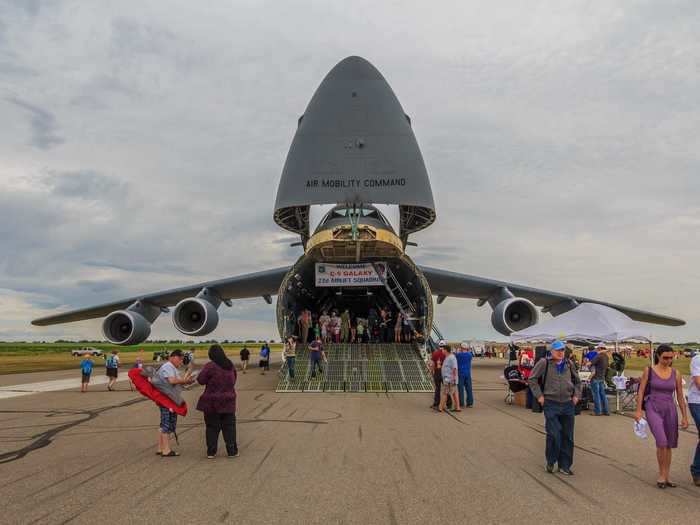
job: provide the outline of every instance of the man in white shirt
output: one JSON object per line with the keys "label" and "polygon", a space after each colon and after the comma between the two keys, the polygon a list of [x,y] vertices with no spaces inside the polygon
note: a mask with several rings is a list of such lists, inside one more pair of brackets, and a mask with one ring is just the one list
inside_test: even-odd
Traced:
{"label": "man in white shirt", "polygon": [[699,440],[696,449],[693,463],[690,468],[693,481],[696,486],[700,486],[700,352],[696,352],[690,363],[690,371],[691,379],[687,396],[689,409],[698,430],[699,436]]}
{"label": "man in white shirt", "polygon": [[442,364],[441,370],[442,378],[442,389],[440,403],[438,411],[443,413],[446,407],[447,398],[451,397],[453,405],[452,411],[461,412],[456,388],[458,380],[458,362],[449,345],[446,345],[444,349],[447,354]]}
{"label": "man in white shirt", "polygon": [[[182,350],[176,349],[170,353],[168,361],[159,368],[157,372],[157,379],[181,389],[183,385],[188,385],[195,382],[188,371],[183,378],[178,369],[183,363],[183,354]],[[175,457],[180,455],[171,449],[169,443],[169,434],[176,432],[177,418],[177,414],[165,407],[159,406],[161,414],[157,454],[163,457]]]}

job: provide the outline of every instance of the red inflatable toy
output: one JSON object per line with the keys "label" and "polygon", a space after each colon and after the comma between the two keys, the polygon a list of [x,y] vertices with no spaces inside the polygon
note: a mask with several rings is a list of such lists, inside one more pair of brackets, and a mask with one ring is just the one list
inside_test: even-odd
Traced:
{"label": "red inflatable toy", "polygon": [[187,404],[184,402],[178,406],[167,396],[153,386],[147,378],[141,375],[141,369],[137,368],[132,368],[128,373],[129,378],[140,393],[146,397],[154,401],[157,405],[171,410],[181,416],[186,416],[188,411]]}

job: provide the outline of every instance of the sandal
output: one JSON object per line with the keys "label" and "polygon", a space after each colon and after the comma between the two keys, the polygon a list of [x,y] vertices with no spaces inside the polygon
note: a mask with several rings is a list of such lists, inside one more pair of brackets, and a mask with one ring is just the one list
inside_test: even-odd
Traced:
{"label": "sandal", "polygon": [[165,454],[161,453],[161,457],[176,457],[181,455],[177,452],[173,450],[172,449],[169,453]]}
{"label": "sandal", "polygon": [[676,488],[677,486],[678,485],[672,482],[667,480],[665,483],[666,487],[672,488]]}
{"label": "sandal", "polygon": [[666,484],[665,482],[661,482],[657,481],[656,486],[660,489],[665,489],[667,485]]}

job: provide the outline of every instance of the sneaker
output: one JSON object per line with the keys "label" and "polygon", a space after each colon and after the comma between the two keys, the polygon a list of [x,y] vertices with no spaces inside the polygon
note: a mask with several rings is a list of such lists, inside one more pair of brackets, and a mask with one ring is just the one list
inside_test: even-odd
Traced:
{"label": "sneaker", "polygon": [[215,455],[207,455],[207,459],[214,459],[215,457]]}
{"label": "sneaker", "polygon": [[546,472],[551,474],[552,473],[554,472],[554,464],[550,464],[548,463],[545,468]]}
{"label": "sneaker", "polygon": [[694,476],[692,477],[694,485],[700,487],[700,476]]}
{"label": "sneaker", "polygon": [[608,412],[602,414],[605,416],[610,416],[610,413]]}
{"label": "sneaker", "polygon": [[572,476],[574,475],[573,471],[570,469],[559,468],[558,471],[563,474],[565,475]]}
{"label": "sneaker", "polygon": [[230,458],[239,457],[239,452],[237,448],[232,454],[228,454],[229,459]]}

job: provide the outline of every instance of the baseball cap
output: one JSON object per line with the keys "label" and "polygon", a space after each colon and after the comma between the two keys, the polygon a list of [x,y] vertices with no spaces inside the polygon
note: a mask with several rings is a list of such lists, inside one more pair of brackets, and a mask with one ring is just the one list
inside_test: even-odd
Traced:
{"label": "baseball cap", "polygon": [[441,339],[438,344],[439,347],[446,347],[447,345],[446,341]]}
{"label": "baseball cap", "polygon": [[557,340],[551,343],[551,350],[564,350],[565,348],[565,344],[561,341]]}
{"label": "baseball cap", "polygon": [[461,350],[462,349],[466,349],[465,350],[469,348],[468,344],[464,342],[463,341],[460,345]]}
{"label": "baseball cap", "polygon": [[598,343],[595,348],[597,350],[607,350],[607,348],[605,344],[603,343]]}

